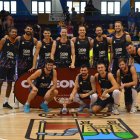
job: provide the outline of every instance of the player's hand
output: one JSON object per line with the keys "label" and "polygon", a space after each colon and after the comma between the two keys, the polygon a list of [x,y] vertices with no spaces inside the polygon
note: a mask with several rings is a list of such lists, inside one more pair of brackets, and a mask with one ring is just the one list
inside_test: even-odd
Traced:
{"label": "player's hand", "polygon": [[34,86],[32,89],[33,91],[38,92],[38,89]]}
{"label": "player's hand", "polygon": [[70,101],[73,101],[74,99],[74,95],[72,93],[69,98]]}
{"label": "player's hand", "polygon": [[73,65],[68,66],[71,68],[75,68],[75,66]]}
{"label": "player's hand", "polygon": [[125,83],[122,83],[120,87],[120,89],[124,89],[125,85]]}
{"label": "player's hand", "polygon": [[82,98],[84,98],[90,95],[87,93],[85,93],[83,94],[78,95]]}
{"label": "player's hand", "polygon": [[32,72],[33,72],[34,69],[35,71],[35,68],[33,67],[27,71]]}

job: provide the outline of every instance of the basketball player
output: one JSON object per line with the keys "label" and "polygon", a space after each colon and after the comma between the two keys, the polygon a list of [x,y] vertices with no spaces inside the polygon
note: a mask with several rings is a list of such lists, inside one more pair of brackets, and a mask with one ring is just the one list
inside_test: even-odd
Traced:
{"label": "basketball player", "polygon": [[3,82],[3,81],[7,81],[7,86],[5,100],[3,106],[3,107],[11,109],[13,108],[8,104],[8,100],[11,92],[12,86],[12,81],[14,81],[15,67],[16,60],[15,59],[18,46],[19,42],[17,40],[16,42],[17,33],[17,29],[13,27],[12,26],[9,30],[9,32],[7,36],[7,37],[1,39],[0,44],[0,49],[1,53],[0,60],[0,92],[1,94],[1,90]]}
{"label": "basketball player", "polygon": [[140,47],[136,47],[132,44],[134,43],[128,43],[126,47],[126,49],[129,55],[130,55],[130,59],[131,63],[130,61],[131,64],[135,62],[134,61],[139,64],[140,64]]}
{"label": "basketball player", "polygon": [[61,29],[60,35],[62,36],[54,42],[52,48],[51,53],[51,57],[55,62],[56,67],[68,67],[75,68],[75,50],[73,42],[68,39],[67,34],[67,28],[63,27]]}
{"label": "basketball player", "polygon": [[102,62],[98,62],[97,67],[97,71],[99,72],[95,74],[95,80],[98,84],[99,85],[98,90],[96,85],[96,89],[98,94],[98,98],[94,105],[93,105],[92,109],[94,113],[98,113],[99,112],[109,104],[114,104],[113,107],[113,113],[116,115],[120,114],[119,113],[118,109],[120,98],[120,91],[117,89],[119,88],[117,83],[112,74],[112,73],[106,71],[106,68],[104,63]]}
{"label": "basketball player", "polygon": [[[17,39],[20,43],[19,43],[18,60],[18,77],[19,77],[25,73],[31,70],[33,63],[33,52],[34,46],[36,46],[38,41],[37,40],[37,39],[33,37],[33,29],[31,25],[27,25],[24,30],[25,30],[25,34],[21,36],[18,36]],[[19,103],[16,99],[15,102],[14,108],[18,108],[19,107]]]}
{"label": "basketball player", "polygon": [[52,47],[53,41],[51,37],[51,32],[49,28],[46,28],[43,32],[44,39],[43,40],[38,42],[36,48],[34,55],[33,61],[33,65],[31,69],[31,71],[36,68],[38,55],[39,55],[39,59],[37,68],[43,68],[45,65],[45,61],[49,58],[50,58],[51,51]]}
{"label": "basketball player", "polygon": [[96,68],[97,66],[97,64],[100,59],[101,62],[101,60],[105,63],[107,68],[108,68],[109,63],[108,56],[108,47],[109,49],[108,45],[110,44],[110,38],[105,36],[104,34],[103,36],[103,30],[101,26],[97,26],[95,30],[96,36],[96,37],[93,42],[93,56],[94,54],[93,59],[93,67]]}
{"label": "basketball player", "polygon": [[[77,102],[81,105],[80,106],[78,109],[78,112],[82,112],[85,108],[89,108],[91,104],[93,104],[97,99],[97,94],[95,93],[95,89],[94,84],[95,86],[94,80],[94,76],[90,75],[89,76],[88,67],[85,65],[83,65],[80,69],[80,73],[76,76],[75,83],[74,87],[70,96],[70,100],[74,100],[72,101]],[[86,99],[90,99],[90,105],[85,103],[84,101],[88,100]]]}
{"label": "basketball player", "polygon": [[90,62],[89,64],[90,58],[89,53],[92,48],[93,44],[93,39],[89,37],[86,37],[86,28],[83,26],[79,26],[78,32],[79,36],[77,37],[73,37],[72,40],[74,42],[75,48],[75,52],[76,58],[75,63],[75,67],[80,67],[84,64],[88,66],[89,68],[90,66]]}
{"label": "basketball player", "polygon": [[[29,111],[30,113],[30,102],[34,99],[37,94],[41,96],[44,96],[44,100],[46,100],[42,103],[41,103],[40,107],[46,112],[48,112],[48,104],[58,93],[57,89],[56,91],[57,83],[57,73],[55,69],[53,69],[53,67],[54,61],[51,59],[47,59],[45,65],[45,67],[41,69],[39,69],[28,78],[27,81],[31,87],[32,88],[30,93],[29,94],[28,98],[24,107],[24,112],[28,113]],[[51,86],[50,87],[51,81],[53,81],[53,85]],[[35,80],[34,81],[34,82],[31,81]]]}
{"label": "basketball player", "polygon": [[115,77],[116,75],[116,73],[119,68],[118,63],[118,59],[123,57],[124,58],[128,59],[128,54],[126,50],[126,44],[127,42],[131,42],[131,38],[129,34],[123,31],[123,26],[121,22],[122,21],[116,21],[115,24],[115,33],[113,37],[112,36],[112,40],[111,43],[112,41],[111,53],[110,68],[112,64],[113,65],[112,68],[112,72]]}
{"label": "basketball player", "polygon": [[123,88],[124,90],[125,104],[127,111],[131,113],[135,113],[137,111],[136,106],[137,92],[134,88],[137,84],[137,74],[134,66],[128,66],[127,62],[124,58],[120,58],[119,61],[119,68],[121,69],[118,69],[117,74],[117,82],[119,83],[121,91]]}

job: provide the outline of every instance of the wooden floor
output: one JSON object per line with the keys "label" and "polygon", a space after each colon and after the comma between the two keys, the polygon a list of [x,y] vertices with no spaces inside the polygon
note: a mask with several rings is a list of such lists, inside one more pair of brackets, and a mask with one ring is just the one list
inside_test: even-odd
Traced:
{"label": "wooden floor", "polygon": [[[119,140],[120,139],[135,139],[140,140],[140,111],[134,114],[130,114],[125,112],[123,101],[123,94],[122,94],[120,110],[120,115],[115,116],[115,115],[106,116],[104,114],[100,114],[96,116],[91,114],[85,113],[78,114],[74,113],[67,115],[60,115],[59,113],[59,109],[51,109],[49,113],[45,114],[42,110],[38,109],[31,109],[31,113],[25,114],[23,111],[23,107],[24,106],[20,105],[20,109],[11,109],[13,110],[3,109],[2,106],[5,94],[5,84],[3,87],[2,93],[0,96],[0,140],[22,140],[29,139],[36,140],[34,139],[43,140],[89,140],[96,139],[96,140],[100,139],[107,140],[111,139],[111,140],[115,139]],[[14,105],[13,100],[13,94],[11,94],[9,103],[13,106]],[[139,94],[138,100],[140,106],[140,96]],[[69,112],[73,111],[71,108]],[[120,138],[116,137],[118,136],[122,137]],[[113,136],[111,135],[114,134]]]}

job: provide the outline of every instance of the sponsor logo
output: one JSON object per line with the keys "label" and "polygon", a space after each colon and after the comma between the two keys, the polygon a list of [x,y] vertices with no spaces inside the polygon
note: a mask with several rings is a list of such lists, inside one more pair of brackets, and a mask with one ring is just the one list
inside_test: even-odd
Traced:
{"label": "sponsor logo", "polygon": [[[60,80],[62,81],[58,80],[57,81],[57,88],[73,88],[74,86],[74,81],[72,80]],[[21,83],[21,86],[25,88],[29,88],[30,86],[27,82],[27,80],[23,80]],[[54,84],[52,82],[50,86]]]}

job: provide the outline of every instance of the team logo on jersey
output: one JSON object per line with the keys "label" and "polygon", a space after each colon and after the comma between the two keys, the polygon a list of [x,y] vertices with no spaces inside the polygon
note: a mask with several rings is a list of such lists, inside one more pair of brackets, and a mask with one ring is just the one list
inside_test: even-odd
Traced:
{"label": "team logo on jersey", "polygon": [[44,79],[44,77],[40,78],[43,79]]}
{"label": "team logo on jersey", "polygon": [[82,82],[80,82],[80,85],[82,85]]}
{"label": "team logo on jersey", "polygon": [[46,48],[46,46],[43,46],[43,48]]}
{"label": "team logo on jersey", "polygon": [[80,44],[79,40],[77,43],[78,44]]}
{"label": "team logo on jersey", "polygon": [[115,39],[114,42],[115,43],[116,43]]}
{"label": "team logo on jersey", "polygon": [[59,48],[61,48],[61,45],[59,45]]}
{"label": "team logo on jersey", "polygon": [[98,47],[99,47],[98,43],[97,46]]}
{"label": "team logo on jersey", "polygon": [[23,44],[24,44],[24,42],[20,43]]}

